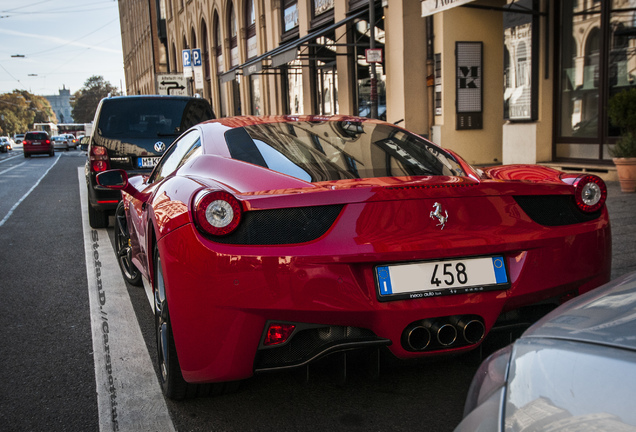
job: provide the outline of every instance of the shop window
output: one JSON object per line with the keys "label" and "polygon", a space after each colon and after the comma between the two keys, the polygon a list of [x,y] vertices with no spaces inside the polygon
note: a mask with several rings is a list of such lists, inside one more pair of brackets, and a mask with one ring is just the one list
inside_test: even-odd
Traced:
{"label": "shop window", "polygon": [[636,37],[636,0],[586,1],[565,0],[559,3],[559,31],[557,60],[559,68],[557,115],[556,158],[561,159],[587,159],[610,160],[607,149],[614,141],[620,131],[609,122],[607,111],[607,103],[614,94],[636,85],[636,65],[633,60],[635,52],[633,42]]}
{"label": "shop window", "polygon": [[[368,20],[359,20],[354,23],[352,31],[356,65],[355,65],[357,97],[357,112],[359,116],[366,117],[370,117],[371,113],[371,66],[366,60],[365,51],[370,45],[370,28]],[[385,65],[383,61],[382,63],[376,63],[376,88],[378,104],[378,118],[386,120],[386,82]],[[385,42],[384,21],[381,13],[376,13],[377,20],[375,24],[375,47],[384,50],[385,46]]]}
{"label": "shop window", "polygon": [[338,97],[337,78],[336,57],[335,36],[332,31],[330,34],[316,38],[310,49],[311,55],[311,59],[312,85],[315,97],[314,102],[314,113],[322,115],[331,115],[339,113]]}
{"label": "shop window", "polygon": [[537,119],[538,94],[537,89],[538,78],[539,24],[539,2],[535,0],[508,0],[508,12],[503,13],[504,41],[504,118],[513,121],[531,121]]}
{"label": "shop window", "polygon": [[286,114],[295,115],[300,115],[304,114],[303,103],[302,63],[300,60],[294,60],[282,68],[283,73],[284,85],[287,89],[286,94],[284,91],[284,97],[286,97]]}

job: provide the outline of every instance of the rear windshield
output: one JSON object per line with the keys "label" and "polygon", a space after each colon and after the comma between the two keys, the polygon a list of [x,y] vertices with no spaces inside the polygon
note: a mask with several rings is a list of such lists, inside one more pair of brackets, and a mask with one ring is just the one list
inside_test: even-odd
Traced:
{"label": "rear windshield", "polygon": [[346,179],[400,176],[464,176],[464,172],[453,156],[417,136],[390,125],[346,121],[342,122],[329,121],[325,122],[295,122],[252,125],[229,130],[224,134],[232,158],[262,166],[310,182]]}
{"label": "rear windshield", "polygon": [[183,131],[196,124],[214,117],[208,102],[201,99],[169,99],[153,98],[151,99],[120,99],[104,100],[100,113],[98,131],[103,137],[116,139],[129,138],[151,138],[163,136],[177,136]]}
{"label": "rear windshield", "polygon": [[25,137],[26,140],[44,140],[48,139],[48,135],[45,133],[27,133]]}

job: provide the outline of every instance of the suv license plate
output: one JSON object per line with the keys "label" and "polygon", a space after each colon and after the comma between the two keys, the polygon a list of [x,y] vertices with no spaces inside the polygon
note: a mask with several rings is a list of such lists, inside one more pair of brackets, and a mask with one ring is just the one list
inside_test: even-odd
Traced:
{"label": "suv license plate", "polygon": [[160,158],[158,157],[141,157],[143,158],[138,158],[138,168],[152,168],[157,165],[158,162]]}
{"label": "suv license plate", "polygon": [[472,258],[393,265],[377,266],[375,271],[380,300],[388,300],[409,299],[476,292],[509,288],[509,283],[504,256],[492,256],[488,257]]}

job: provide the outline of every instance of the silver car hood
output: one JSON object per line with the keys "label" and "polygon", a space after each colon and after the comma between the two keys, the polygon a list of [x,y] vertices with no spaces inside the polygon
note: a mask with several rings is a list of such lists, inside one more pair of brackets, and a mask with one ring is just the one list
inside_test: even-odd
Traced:
{"label": "silver car hood", "polygon": [[559,307],[536,323],[525,332],[522,338],[551,338],[598,344],[632,350],[636,350],[636,271],[619,278],[603,286],[576,298]]}

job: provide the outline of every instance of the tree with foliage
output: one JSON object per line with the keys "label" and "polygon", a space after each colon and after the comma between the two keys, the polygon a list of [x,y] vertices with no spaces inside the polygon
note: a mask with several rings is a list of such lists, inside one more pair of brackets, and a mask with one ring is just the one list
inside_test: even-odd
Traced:
{"label": "tree with foliage", "polygon": [[101,76],[93,76],[88,78],[81,89],[74,93],[74,100],[72,110],[72,115],[75,122],[80,123],[89,123],[93,121],[96,109],[101,99],[109,95],[116,96],[121,95],[115,86],[108,82]]}
{"label": "tree with foliage", "polygon": [[11,93],[0,94],[0,135],[11,135],[15,133],[23,133],[33,128],[33,123],[50,122],[57,123],[57,118],[48,100],[44,97],[35,95],[23,90],[15,90]]}

